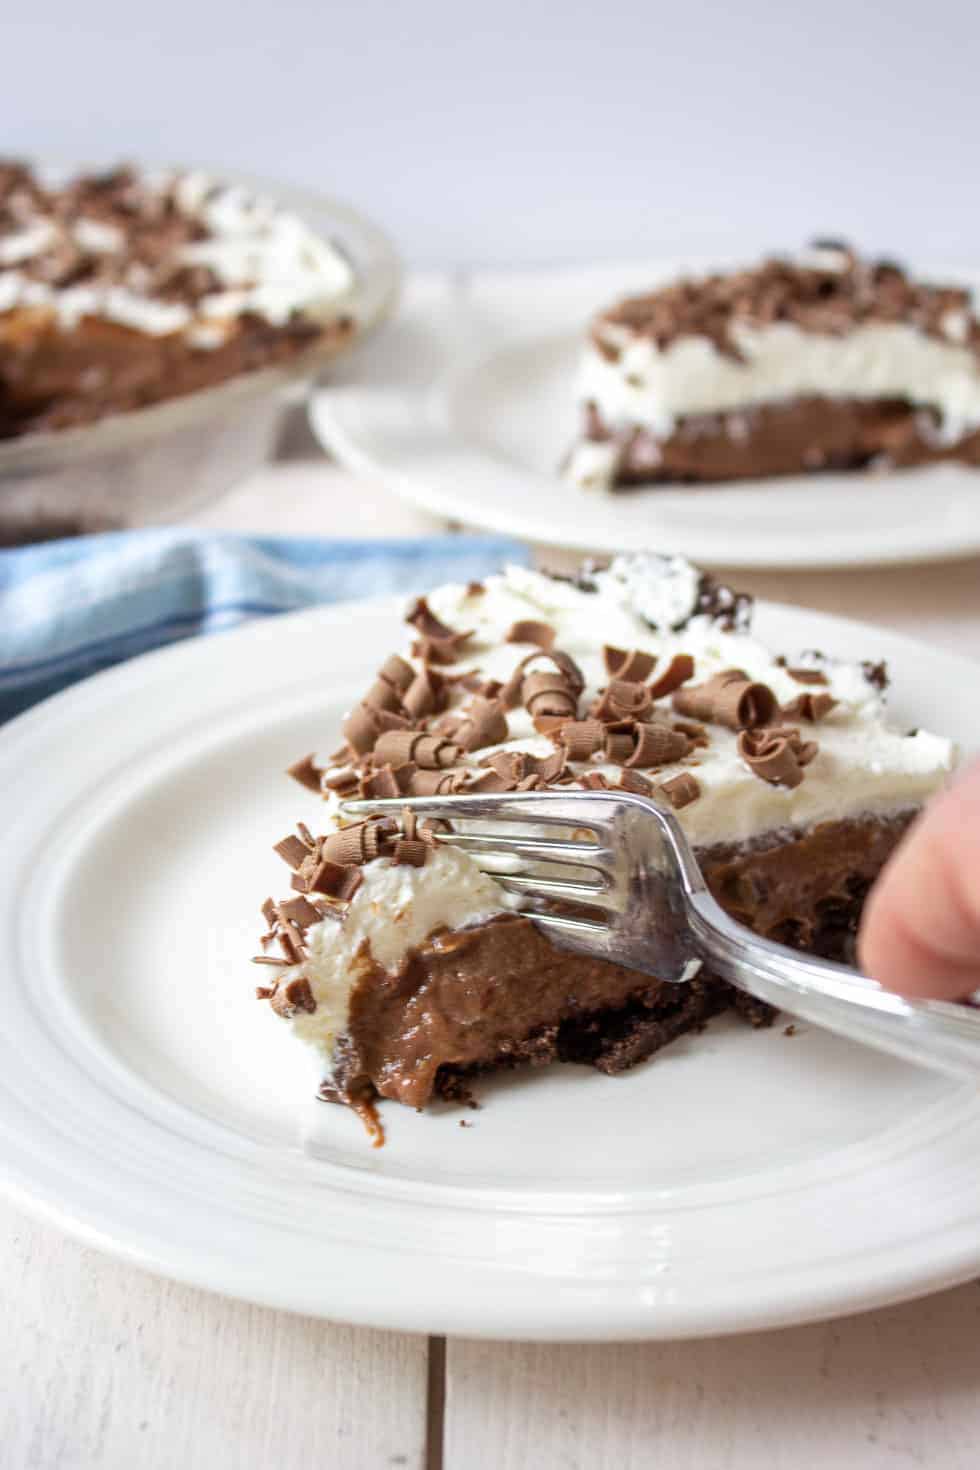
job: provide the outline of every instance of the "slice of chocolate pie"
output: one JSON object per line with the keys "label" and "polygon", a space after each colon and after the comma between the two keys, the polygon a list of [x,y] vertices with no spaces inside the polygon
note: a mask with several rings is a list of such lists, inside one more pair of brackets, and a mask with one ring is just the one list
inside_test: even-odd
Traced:
{"label": "slice of chocolate pie", "polygon": [[835,662],[813,653],[777,658],[751,635],[751,600],[719,585],[681,560],[638,555],[571,581],[514,568],[479,585],[443,587],[408,609],[408,648],[387,658],[344,723],[345,746],[327,761],[304,757],[290,773],[327,799],[316,832],[303,825],[276,848],[292,872],[290,896],[265,902],[260,997],[324,1058],[323,1097],[360,1106],[376,1095],[421,1107],[435,1097],[462,1097],[474,1073],[528,1062],[579,1061],[611,1073],[625,1069],[729,1006],[760,1023],[769,1013],[708,974],[682,987],[555,949],[469,854],[440,842],[438,832],[382,818],[343,827],[336,814],[342,797],[616,787],[650,794],[676,809],[717,900],[740,921],[780,941],[834,955],[845,950],[868,888],[922,801],[941,785],[954,760],[950,742],[920,730],[905,734],[889,727],[884,712],[885,671],[881,665]]}
{"label": "slice of chocolate pie", "polygon": [[340,252],[293,214],[247,189],[226,185],[199,172],[151,173],[124,166],[102,174],[51,176],[22,163],[0,160],[0,440],[88,424],[104,417],[211,387],[239,374],[294,360],[314,347],[346,341],[354,325],[343,307],[355,283],[352,268]]}
{"label": "slice of chocolate pie", "polygon": [[584,426],[566,464],[567,477],[584,488],[602,489],[668,482],[715,482],[821,470],[912,466],[946,460],[980,465],[980,327],[969,292],[957,286],[916,283],[894,263],[864,261],[845,245],[823,241],[795,261],[772,259],[757,268],[678,281],[600,312],[592,324],[578,385]]}

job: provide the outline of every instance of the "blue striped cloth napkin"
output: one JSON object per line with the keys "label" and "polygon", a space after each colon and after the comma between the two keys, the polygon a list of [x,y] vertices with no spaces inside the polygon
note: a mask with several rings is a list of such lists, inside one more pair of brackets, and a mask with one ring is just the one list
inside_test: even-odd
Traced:
{"label": "blue striped cloth napkin", "polygon": [[218,632],[248,620],[320,604],[377,595],[423,592],[441,582],[478,580],[508,562],[527,563],[527,548],[505,539],[458,536],[405,540],[365,541],[239,536],[163,528],[87,536],[0,551],[0,722],[54,692],[122,660],[196,634]]}

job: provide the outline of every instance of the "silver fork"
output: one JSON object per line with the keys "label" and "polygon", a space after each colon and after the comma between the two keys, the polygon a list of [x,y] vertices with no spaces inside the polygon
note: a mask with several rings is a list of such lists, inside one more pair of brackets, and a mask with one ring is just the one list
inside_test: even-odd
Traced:
{"label": "silver fork", "polygon": [[853,969],[792,950],[760,937],[730,918],[709,892],[677,817],[645,797],[618,791],[559,793],[549,791],[516,795],[428,797],[349,801],[341,805],[345,817],[397,816],[408,808],[420,819],[437,819],[455,824],[438,839],[498,865],[484,868],[506,890],[523,901],[517,906],[561,947],[622,965],[676,984],[687,983],[704,967],[754,997],[836,1033],[922,1065],[980,1081],[980,1011],[968,1005],[903,999]]}

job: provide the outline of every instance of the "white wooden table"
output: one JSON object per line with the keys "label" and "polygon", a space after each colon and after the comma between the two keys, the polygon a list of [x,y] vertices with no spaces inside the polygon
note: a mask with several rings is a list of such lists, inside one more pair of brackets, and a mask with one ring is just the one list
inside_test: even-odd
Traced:
{"label": "white wooden table", "polygon": [[[0,1470],[323,1470],[374,1470],[395,1465],[417,1470],[559,1470],[760,1470],[868,1470],[921,1464],[933,1470],[975,1470],[980,1463],[980,1283],[970,1283],[927,1300],[819,1326],[707,1342],[596,1347],[489,1344],[359,1330],[253,1307],[161,1281],[113,1262],[0,1203]],[[980,658],[980,562],[935,567],[833,574],[732,574],[737,583],[765,596],[880,622]],[[333,534],[408,535],[440,529],[426,517],[325,462],[297,460],[266,471],[197,518],[201,526],[248,531]],[[544,565],[567,568],[575,559],[552,552],[540,556]]]}

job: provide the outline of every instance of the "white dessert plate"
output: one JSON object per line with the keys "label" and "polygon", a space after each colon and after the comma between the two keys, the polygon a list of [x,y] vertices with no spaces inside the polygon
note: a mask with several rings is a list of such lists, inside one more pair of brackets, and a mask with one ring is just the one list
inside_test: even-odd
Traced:
{"label": "white dessert plate", "polygon": [[[0,1005],[0,1155],[4,1190],[63,1229],[140,1267],[258,1303],[388,1328],[516,1338],[614,1339],[716,1334],[820,1318],[921,1294],[968,1277],[980,1267],[980,1098],[974,1090],[804,1027],[757,1032],[725,1018],[621,1078],[566,1065],[497,1079],[480,1088],[480,1110],[381,1108],[389,1141],[373,1150],[355,1114],[314,1100],[316,1063],[252,992],[259,904],[287,875],[270,846],[300,819],[317,823],[318,801],[279,773],[302,751],[332,747],[341,714],[391,648],[399,610],[388,601],[301,613],[145,656],[58,696],[0,730]],[[980,692],[973,665],[868,627],[771,605],[759,609],[759,633],[790,653],[806,646],[891,660],[898,721],[938,725],[968,743],[980,726]]]}
{"label": "white dessert plate", "polygon": [[[399,317],[389,330],[346,361],[311,403],[311,421],[322,443],[348,466],[384,481],[392,490],[440,517],[520,536],[534,542],[601,553],[654,548],[710,565],[797,568],[913,562],[958,557],[980,550],[980,471],[949,464],[894,473],[842,473],[769,479],[716,488],[652,488],[613,494],[583,490],[562,480],[557,470],[577,431],[576,372],[586,323],[603,304],[705,263],[679,262],[530,273],[480,273],[471,279],[417,278],[409,283]],[[975,284],[961,273],[943,270],[935,276]]]}

